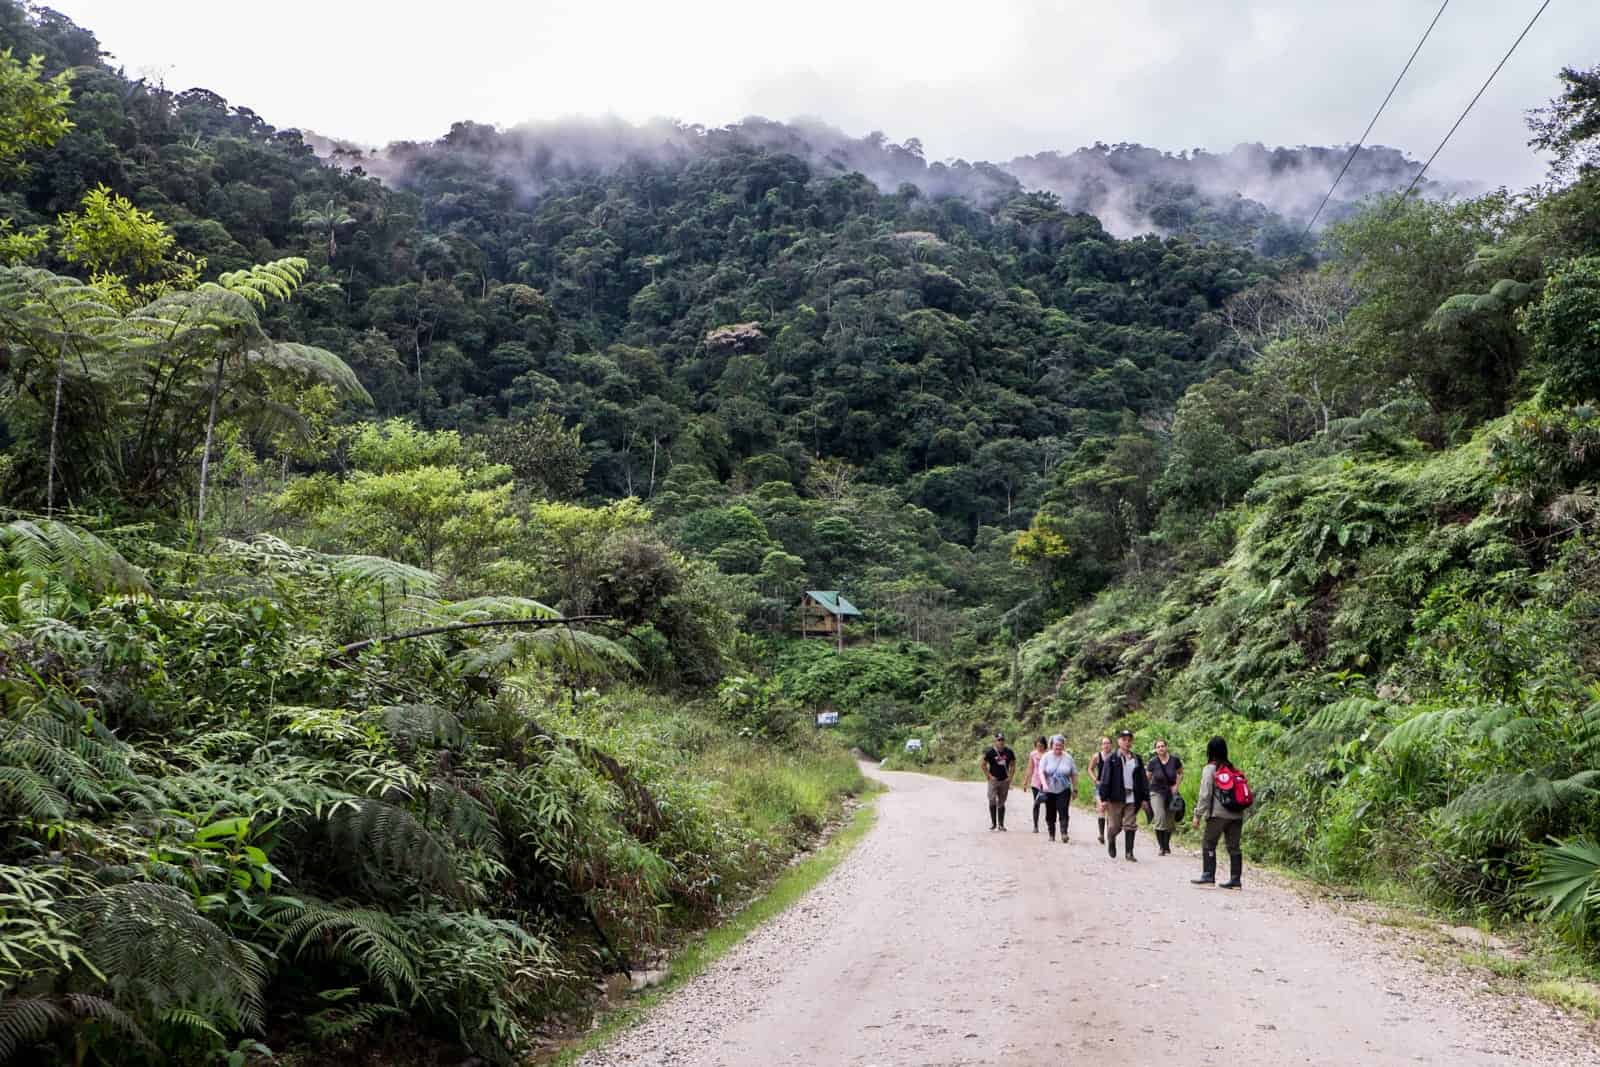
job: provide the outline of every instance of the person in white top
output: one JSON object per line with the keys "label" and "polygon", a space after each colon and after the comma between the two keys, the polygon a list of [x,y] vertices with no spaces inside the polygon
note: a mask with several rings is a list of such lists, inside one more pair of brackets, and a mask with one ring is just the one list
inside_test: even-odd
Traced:
{"label": "person in white top", "polygon": [[1060,841],[1067,844],[1071,797],[1077,785],[1077,769],[1071,755],[1064,750],[1064,738],[1059,734],[1051,737],[1050,750],[1039,761],[1039,775],[1044,783],[1043,790],[1048,831],[1051,841],[1055,840],[1058,820],[1060,827]]}

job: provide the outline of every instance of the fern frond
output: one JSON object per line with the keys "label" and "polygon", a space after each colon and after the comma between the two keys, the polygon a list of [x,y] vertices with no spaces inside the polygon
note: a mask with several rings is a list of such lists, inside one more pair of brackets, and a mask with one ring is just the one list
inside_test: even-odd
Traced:
{"label": "fern frond", "polygon": [[1485,821],[1509,827],[1524,825],[1531,817],[1555,814],[1574,805],[1592,802],[1600,798],[1600,769],[1583,770],[1566,778],[1549,778],[1528,769],[1514,775],[1494,776],[1476,784],[1445,806],[1442,813],[1447,819]]}
{"label": "fern frond", "polygon": [[442,604],[437,608],[437,614],[445,618],[465,622],[480,621],[499,618],[557,619],[562,616],[559,611],[531,598],[508,596],[482,596],[474,598]]}
{"label": "fern frond", "polygon": [[412,1005],[423,999],[414,960],[421,954],[418,946],[389,914],[369,909],[338,908],[315,902],[287,901],[273,916],[284,924],[279,950],[291,947],[294,955],[325,959],[358,968],[397,1005]]}
{"label": "fern frond", "polygon": [[1341,744],[1366,732],[1376,725],[1384,722],[1389,707],[1384,702],[1363,697],[1351,697],[1325,705],[1281,738],[1280,745],[1288,752],[1303,753],[1332,744]]}
{"label": "fern frond", "polygon": [[151,588],[145,575],[98,537],[82,529],[51,519],[19,519],[0,526],[0,561],[36,580],[55,580],[93,592],[149,593]]}
{"label": "fern frond", "polygon": [[264,340],[255,306],[245,296],[209,283],[195,290],[179,290],[167,292],[130,314],[126,322],[126,331],[156,351],[213,352],[225,341],[235,350],[240,345]]}
{"label": "fern frond", "polygon": [[327,820],[326,829],[331,841],[337,849],[350,855],[365,858],[387,874],[408,879],[453,897],[461,894],[461,888],[449,850],[410,812],[397,805],[370,798],[361,798],[335,812]]}
{"label": "fern frond", "polygon": [[287,301],[301,282],[308,267],[307,261],[300,257],[286,257],[277,260],[222,274],[215,283],[207,283],[212,287],[244,297],[260,307],[265,307],[268,297]]}
{"label": "fern frond", "polygon": [[602,676],[640,669],[637,660],[617,642],[596,634],[568,627],[552,627],[465,649],[455,657],[456,666],[463,674],[474,675],[487,673],[509,664],[528,662]]}
{"label": "fern frond", "polygon": [[357,586],[371,588],[393,598],[411,595],[430,596],[436,594],[440,585],[440,577],[427,570],[382,557],[361,555],[332,556],[333,571],[337,576]]}
{"label": "fern frond", "polygon": [[74,809],[68,800],[45,779],[35,772],[25,767],[13,766],[0,766],[0,807],[35,822],[48,823],[59,823],[69,818]]}
{"label": "fern frond", "polygon": [[465,729],[460,719],[453,713],[432,704],[389,705],[376,710],[384,732],[397,742],[406,746],[413,746],[424,739],[446,746],[459,745],[465,736]]}
{"label": "fern frond", "polygon": [[263,989],[267,974],[265,962],[254,947],[233,938],[196,910],[191,896],[180,888],[143,882],[109,886],[63,903],[62,910],[81,937],[85,956],[106,976],[118,1002],[160,1014],[172,1010],[191,1010],[223,1021],[229,1029],[258,1029],[262,1023]]}
{"label": "fern frond", "polygon": [[277,342],[252,353],[254,361],[291,374],[303,380],[321,382],[330,386],[342,397],[370,406],[373,400],[352,369],[341,359],[327,350],[313,346],[289,342]]}
{"label": "fern frond", "polygon": [[20,1049],[43,1042],[56,1028],[88,1022],[96,1023],[132,1041],[152,1056],[159,1056],[159,1051],[129,1014],[102,997],[79,993],[69,993],[57,996],[7,996],[0,999],[0,1062],[10,1062]]}
{"label": "fern frond", "polygon": [[122,332],[122,317],[99,288],[37,267],[0,267],[0,336],[46,361],[70,355],[80,361],[112,347]]}
{"label": "fern frond", "polygon": [[435,780],[428,784],[427,807],[429,817],[436,820],[444,826],[455,840],[498,856],[501,849],[502,837],[498,823],[492,810],[485,802],[453,782]]}
{"label": "fern frond", "polygon": [[388,1004],[364,1004],[328,1008],[307,1016],[306,1021],[311,1034],[318,1040],[325,1041],[346,1037],[369,1027],[379,1020],[403,1014],[401,1007]]}

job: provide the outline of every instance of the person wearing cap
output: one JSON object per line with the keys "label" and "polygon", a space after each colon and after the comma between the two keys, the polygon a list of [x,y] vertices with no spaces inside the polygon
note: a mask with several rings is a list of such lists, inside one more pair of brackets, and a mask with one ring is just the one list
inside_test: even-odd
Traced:
{"label": "person wearing cap", "polygon": [[998,731],[994,736],[994,743],[984,751],[981,760],[987,782],[988,802],[991,821],[991,831],[1005,831],[1005,806],[1011,785],[1012,776],[1017,761],[1015,753],[1005,743],[1005,735]]}
{"label": "person wearing cap", "polygon": [[1116,833],[1120,827],[1124,837],[1126,860],[1136,862],[1133,852],[1139,810],[1149,804],[1148,778],[1143,763],[1132,751],[1133,732],[1124,728],[1117,734],[1117,748],[1102,761],[1099,780],[1100,794],[1106,809],[1106,841],[1109,855],[1114,859],[1117,854]]}

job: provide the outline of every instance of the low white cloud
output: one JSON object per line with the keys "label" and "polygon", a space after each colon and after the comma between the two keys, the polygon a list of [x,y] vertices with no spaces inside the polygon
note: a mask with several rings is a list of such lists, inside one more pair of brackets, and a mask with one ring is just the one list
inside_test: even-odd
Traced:
{"label": "low white cloud", "polygon": [[[814,114],[854,134],[880,128],[896,139],[920,137],[930,158],[998,159],[1104,141],[1223,151],[1237,143],[1344,144],[1357,137],[1436,8],[1436,0],[1036,0],[999,0],[983,5],[820,0],[803,5],[753,5],[743,0],[694,0],[668,5],[616,0],[547,0],[526,5],[469,0],[415,7],[284,0],[241,23],[203,0],[52,0],[55,8],[94,31],[130,72],[159,71],[173,88],[204,86],[282,126],[298,126],[369,143],[436,137],[461,118],[507,125],[574,114],[612,114],[635,121],[660,115],[715,126],[755,113],[778,119]],[[1544,167],[1525,146],[1523,112],[1553,95],[1560,66],[1589,66],[1600,53],[1600,4],[1554,3],[1435,166],[1443,174],[1517,186],[1538,180]],[[1539,0],[1454,0],[1372,138],[1424,159],[1536,8]]]}

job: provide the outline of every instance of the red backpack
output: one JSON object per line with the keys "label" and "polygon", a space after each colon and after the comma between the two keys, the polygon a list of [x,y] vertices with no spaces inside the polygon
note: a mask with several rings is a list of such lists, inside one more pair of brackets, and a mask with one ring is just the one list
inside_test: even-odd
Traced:
{"label": "red backpack", "polygon": [[1214,781],[1217,799],[1225,809],[1231,812],[1243,812],[1253,804],[1253,793],[1245,775],[1237,769],[1230,766],[1219,766],[1216,771]]}

